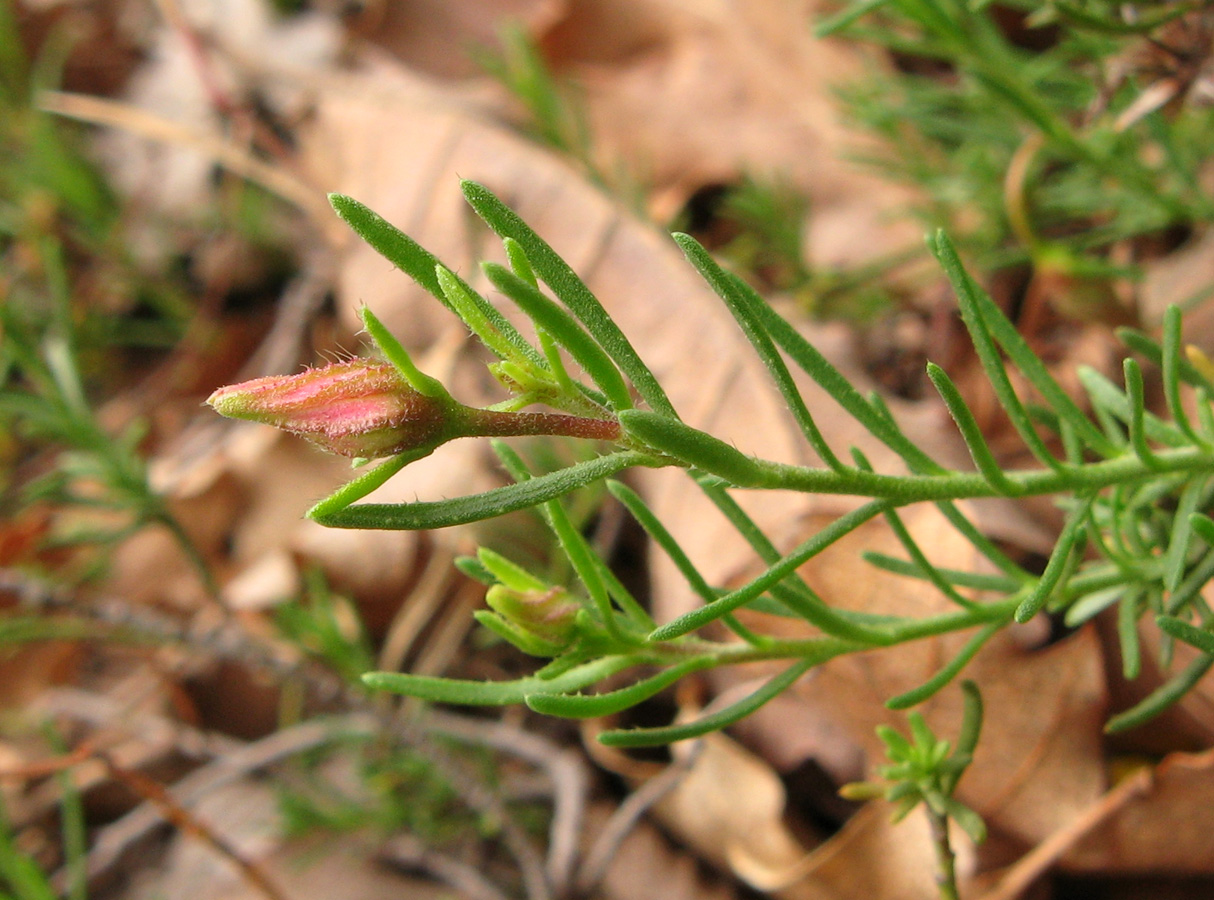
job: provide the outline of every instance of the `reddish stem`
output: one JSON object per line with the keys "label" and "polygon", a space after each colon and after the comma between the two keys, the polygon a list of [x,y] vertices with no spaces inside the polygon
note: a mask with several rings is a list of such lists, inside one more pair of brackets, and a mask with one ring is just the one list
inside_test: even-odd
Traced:
{"label": "reddish stem", "polygon": [[611,419],[600,419],[552,413],[494,411],[490,410],[477,410],[469,425],[469,434],[477,436],[557,435],[585,439],[595,439],[615,442],[619,440],[622,432],[618,421]]}

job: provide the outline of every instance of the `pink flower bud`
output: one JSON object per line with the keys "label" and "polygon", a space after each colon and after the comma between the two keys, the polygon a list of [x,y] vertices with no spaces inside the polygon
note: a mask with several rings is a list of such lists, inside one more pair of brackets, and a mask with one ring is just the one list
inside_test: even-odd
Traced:
{"label": "pink flower bud", "polygon": [[269,376],[217,389],[206,401],[221,415],[272,425],[305,438],[328,451],[349,457],[379,458],[439,443],[457,434],[449,434],[453,410],[440,400],[428,397],[413,389],[393,366],[357,360],[311,369],[292,376]]}

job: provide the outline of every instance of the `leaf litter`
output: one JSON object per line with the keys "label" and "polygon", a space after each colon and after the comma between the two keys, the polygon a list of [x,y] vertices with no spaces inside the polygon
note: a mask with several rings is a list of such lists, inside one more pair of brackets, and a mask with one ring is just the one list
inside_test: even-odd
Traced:
{"label": "leaf litter", "polygon": [[[482,5],[450,2],[424,15],[388,4],[380,22],[355,22],[374,44],[353,44],[350,67],[337,66],[338,19],[317,19],[303,86],[276,95],[298,143],[290,177],[361,199],[465,274],[491,245],[472,222],[458,194],[458,176],[484,181],[554,245],[608,305],[689,421],[747,449],[794,462],[806,458],[799,435],[735,325],[664,235],[589,184],[577,167],[506,128],[511,103],[470,65],[462,49],[493,34]],[[777,3],[694,5],[659,0],[598,3],[515,3],[553,66],[578,78],[602,169],[627,159],[653,218],[665,221],[700,188],[757,172],[779,172],[813,199],[810,249],[832,263],[855,263],[906,244],[907,230],[887,223],[904,196],[838,162],[855,137],[840,126],[829,96],[831,81],[871,63],[847,47],[813,42],[801,6]],[[792,816],[778,774],[811,760],[842,781],[870,774],[882,760],[873,725],[900,720],[881,701],[919,684],[957,650],[955,637],[830,663],[735,733],[704,739],[687,775],[651,812],[687,851],[676,851],[650,825],[637,825],[626,845],[663,860],[688,851],[755,887],[785,897],[931,897],[931,844],[917,819],[891,827],[885,807],[872,803],[831,836],[784,824]],[[989,885],[1001,866],[1099,812],[1105,817],[1053,847],[1052,860],[1075,872],[1209,871],[1205,756],[1171,755],[1134,797],[1108,807],[1110,759],[1100,732],[1108,704],[1101,644],[1089,626],[1046,647],[1038,634],[998,635],[969,667],[994,712],[960,796],[986,817],[993,836],[987,848],[962,848],[962,878]],[[448,585],[426,586],[427,558],[448,559],[478,536],[460,531],[429,536],[319,531],[299,519],[308,502],[345,478],[341,465],[288,441],[237,429],[201,440],[201,452],[166,443],[158,461],[162,483],[209,546],[233,610],[263,610],[298,590],[300,573],[316,565],[387,633],[411,619],[397,646],[414,647],[429,623],[409,612],[448,595]],[[332,258],[341,329],[350,341],[356,305],[366,302],[427,364],[449,369],[471,403],[487,388],[455,322],[365,246],[315,222]],[[237,855],[266,861],[291,897],[327,896],[324,884],[340,884],[344,896],[385,896],[402,885],[363,864],[371,851],[356,839],[323,848],[280,838],[272,797],[248,781],[233,794],[249,811],[216,801],[216,828],[235,837],[242,823],[261,829],[262,842],[237,848]],[[873,523],[802,572],[830,603],[859,611],[936,610],[936,593],[866,566],[857,549],[897,549],[885,526]],[[660,473],[644,472],[636,483],[713,582],[738,583],[754,565],[750,555],[712,511]],[[105,591],[136,608],[192,610],[200,594],[167,541],[138,535],[116,557]],[[126,101],[221,139],[211,97],[198,92],[198,70],[167,44],[157,56],[178,68],[143,69]],[[449,447],[390,482],[376,500],[466,494],[500,478],[483,449],[471,443]],[[225,27],[223,14],[188,27],[215,40],[225,90],[239,93],[260,79],[277,86],[302,63],[240,59],[238,16]],[[846,508],[837,498],[759,498],[745,505],[781,546],[790,546]],[[232,877],[190,856],[183,836],[161,875],[143,874],[129,896],[175,888],[173,896],[208,896]],[[910,434],[959,459],[962,452],[940,408],[893,401]],[[206,200],[210,157],[196,153],[179,178],[143,183],[144,201]],[[860,445],[880,466],[887,458],[809,383],[806,398],[839,449]],[[915,514],[910,526],[936,550],[938,565],[972,568],[972,551],[929,513]],[[656,553],[649,574],[657,618],[673,618],[696,601]],[[647,897],[654,879],[622,848],[602,883],[613,898]],[[861,384],[850,335],[839,327],[805,324],[816,345]],[[1048,536],[1004,506],[983,519],[1030,546]],[[956,696],[945,691],[925,709],[932,726],[947,735],[960,718]],[[205,697],[180,702],[187,665],[162,683],[163,700],[197,718]],[[229,8],[254,17],[270,45],[294,46],[255,2]],[[191,115],[172,104],[148,107],[148,85],[185,91]],[[242,611],[234,624],[250,630],[263,655],[272,644],[266,627]],[[755,672],[713,678],[711,690],[725,695]],[[425,665],[434,672],[467,665],[451,650]],[[55,665],[32,661],[53,696]],[[414,865],[442,880],[442,866],[413,856]],[[448,883],[474,894],[476,883],[447,872]],[[712,358],[715,380],[706,382],[697,360]],[[450,50],[437,55],[427,34],[440,35]],[[160,30],[178,43],[191,32]]]}

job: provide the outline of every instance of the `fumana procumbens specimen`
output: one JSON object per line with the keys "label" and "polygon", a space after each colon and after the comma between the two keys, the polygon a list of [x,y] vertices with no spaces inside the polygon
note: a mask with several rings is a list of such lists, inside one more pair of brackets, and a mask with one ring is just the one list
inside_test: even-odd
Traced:
{"label": "fumana procumbens specimen", "polygon": [[[489,607],[477,620],[526,652],[552,658],[538,673],[512,682],[484,683],[387,672],[367,673],[367,684],[435,701],[469,704],[525,704],[548,715],[598,717],[632,707],[693,672],[761,659],[783,665],[751,695],[694,721],[659,727],[605,731],[604,743],[638,746],[686,739],[728,726],[779,694],[810,669],[836,657],[960,631],[971,637],[925,684],[887,702],[893,709],[914,706],[948,685],[998,630],[1046,610],[1074,626],[1117,606],[1125,675],[1135,677],[1143,665],[1137,620],[1146,615],[1161,629],[1161,667],[1167,670],[1177,640],[1201,651],[1163,686],[1109,722],[1110,729],[1133,727],[1177,700],[1214,665],[1214,617],[1201,592],[1214,573],[1214,521],[1203,513],[1214,501],[1214,380],[1184,354],[1178,310],[1168,310],[1160,342],[1134,331],[1121,334],[1130,349],[1161,369],[1166,408],[1161,415],[1146,409],[1140,363],[1127,358],[1122,388],[1091,369],[1080,372],[1090,413],[1063,390],[987,294],[970,278],[948,238],[938,233],[928,243],[955,289],[961,313],[995,394],[1038,467],[1003,471],[956,386],[939,366],[928,372],[970,451],[973,470],[948,469],[910,439],[878,398],[864,396],[781,316],[686,234],[674,239],[724,303],[761,359],[822,466],[794,466],[754,457],[682,422],[656,378],[594,295],[552,248],[487,189],[465,181],[465,198],[503,242],[509,266],[483,264],[486,278],[534,323],[530,341],[484,297],[400,231],[354,199],[333,195],[334,209],[370,244],[461,318],[496,358],[489,368],[511,396],[485,411],[464,406],[414,366],[407,353],[367,309],[362,317],[386,364],[352,362],[218,390],[210,402],[222,413],[270,422],[351,457],[388,457],[311,509],[309,517],[332,527],[420,529],[467,523],[526,508],[538,509],[573,567],[579,586],[549,585],[489,550],[461,562],[461,569],[489,585]],[[473,496],[403,504],[357,503],[400,469],[455,437],[554,434],[605,441],[606,453],[536,476],[505,442],[493,444],[514,483]],[[702,606],[670,622],[656,624],[575,527],[560,498],[601,479],[704,600]],[[935,585],[956,608],[918,618],[836,610],[798,575],[799,566],[877,516],[886,519],[906,550],[905,558],[868,553],[872,565]],[[682,467],[765,566],[752,580],[728,589],[709,583],[644,499],[611,476],[633,466]],[[973,497],[1054,495],[1066,517],[1045,569],[1029,572],[982,534],[956,502]],[[739,487],[849,494],[868,500],[782,554],[731,497]],[[901,457],[906,473],[876,472],[858,450],[848,463],[829,446],[789,372],[799,367],[875,437]],[[901,521],[899,508],[931,502],[991,566],[980,574],[939,568]],[[793,639],[753,631],[733,615],[746,607],[807,622],[806,638]],[[585,690],[628,669],[641,673],[624,687],[589,694]],[[1012,367],[1042,401],[1030,406],[1013,390]],[[699,631],[718,622],[730,635],[709,639]],[[520,412],[539,403],[556,412]]]}

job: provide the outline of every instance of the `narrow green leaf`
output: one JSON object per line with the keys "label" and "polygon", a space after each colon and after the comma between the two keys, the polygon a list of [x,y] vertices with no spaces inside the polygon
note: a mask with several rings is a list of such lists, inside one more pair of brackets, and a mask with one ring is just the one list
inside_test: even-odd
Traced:
{"label": "narrow green leaf", "polygon": [[885,5],[890,0],[855,0],[839,12],[827,18],[816,25],[814,31],[815,37],[822,38],[831,36],[853,24],[856,20]]}
{"label": "narrow green leaf", "polygon": [[[749,583],[703,607],[685,614],[653,631],[649,638],[653,641],[670,640],[693,631],[742,606],[780,583],[811,558],[883,511],[886,501],[871,501],[866,504],[843,515],[795,548]],[[880,631],[865,629],[867,637],[875,642],[880,639]]]}
{"label": "narrow green leaf", "polygon": [[0,797],[0,880],[6,881],[14,892],[15,900],[59,900],[59,895],[52,886],[48,876],[28,853],[19,849],[14,838],[16,832],[4,806],[3,799]]}
{"label": "narrow green leaf", "polygon": [[456,569],[466,576],[486,586],[490,586],[497,582],[497,577],[484,566],[477,557],[465,556],[454,559],[454,565]]}
{"label": "narrow green leaf", "polygon": [[450,394],[440,381],[423,373],[418,369],[405,349],[375,315],[369,307],[364,305],[358,311],[366,331],[386,358],[401,374],[414,389],[425,396],[441,400],[451,400]]}
{"label": "narrow green leaf", "polygon": [[[930,244],[933,253],[941,263],[965,307],[971,310],[978,330],[987,332],[1002,346],[1009,358],[1042,395],[1059,417],[1068,420],[1087,446],[1106,457],[1116,456],[1120,451],[1090,420],[1049,373],[1045,365],[995,303],[969,276],[948,236],[941,230]],[[1046,459],[1053,459],[1046,449]]]}
{"label": "narrow green leaf", "polygon": [[813,660],[803,660],[795,663],[747,697],[719,711],[688,723],[655,728],[623,729],[604,732],[597,739],[606,746],[625,747],[657,746],[696,737],[725,728],[751,714],[784,691],[814,665]]}
{"label": "narrow green leaf", "polygon": [[1079,507],[1071,512],[1043,573],[1034,589],[1021,603],[1015,612],[1015,620],[1020,623],[1028,622],[1046,603],[1059,583],[1068,566],[1072,552],[1086,529],[1086,521],[1087,513],[1095,498],[1090,496],[1081,501]]}
{"label": "narrow green leaf", "polygon": [[1197,389],[1197,413],[1202,433],[1206,441],[1214,441],[1214,396],[1203,387]]}
{"label": "narrow green leaf", "polygon": [[1156,617],[1156,625],[1167,634],[1193,646],[1204,653],[1214,657],[1214,634],[1206,630],[1197,628],[1182,619],[1166,615]]}
{"label": "narrow green leaf", "polygon": [[362,504],[337,508],[326,506],[333,496],[308,512],[308,517],[325,526],[343,528],[368,528],[388,530],[422,530],[460,525],[495,517],[549,501],[630,467],[662,465],[652,457],[635,452],[625,451],[602,456],[523,482],[496,488],[480,494],[441,501],[394,504]]}
{"label": "narrow green leaf", "polygon": [[[918,574],[933,584],[951,601],[964,608],[971,609],[975,607],[974,603],[960,594],[946,578],[933,566],[906,527],[896,509],[890,507],[884,511],[884,516],[897,538],[919,570]],[[859,467],[865,471],[873,471],[871,464],[859,448],[853,448],[852,451]]]}
{"label": "narrow green leaf", "polygon": [[722,269],[702,245],[686,234],[677,233],[672,236],[688,259],[724,302],[763,363],[788,406],[807,441],[823,462],[834,471],[842,471],[846,468],[827,443],[770,337],[752,310],[748,293],[738,289],[738,282]]}
{"label": "narrow green leaf", "polygon": [[[519,364],[519,354],[508,338],[498,330],[494,323],[484,311],[489,304],[487,300],[469,287],[445,266],[438,264],[436,268],[436,277],[449,306],[486,348],[501,360]],[[532,370],[534,366],[523,361],[524,370]]]}
{"label": "narrow green leaf", "polygon": [[[1174,615],[1189,607],[1200,595],[1201,591],[1214,577],[1214,546],[1202,555],[1176,589],[1168,598],[1166,608],[1168,613]],[[1198,528],[1204,516],[1194,516],[1194,532],[1199,533]]]}
{"label": "narrow green leaf", "polygon": [[429,455],[434,448],[400,454],[389,459],[344,485],[328,497],[318,502],[306,513],[306,517],[325,524],[328,518],[350,507],[351,504],[374,491],[408,464]]}
{"label": "narrow green leaf", "polygon": [[966,443],[973,461],[984,478],[998,491],[1008,496],[1016,496],[1021,492],[1017,485],[1008,479],[992,452],[978,424],[952,380],[942,368],[929,362],[927,366],[927,374],[940,395]]}
{"label": "narrow green leaf", "polygon": [[619,413],[619,420],[627,435],[663,454],[726,480],[735,486],[755,486],[760,485],[763,474],[755,460],[724,441],[663,414],[641,410],[624,410]]}
{"label": "narrow green leaf", "polygon": [[880,724],[876,729],[876,733],[885,746],[885,754],[891,761],[898,762],[907,761],[913,754],[913,745],[902,733],[890,726]]}
{"label": "narrow green leaf", "polygon": [[1199,537],[1209,545],[1214,547],[1214,519],[1204,514],[1196,513],[1190,517],[1190,527],[1193,532],[1197,533]]}
{"label": "narrow green leaf", "polygon": [[1194,442],[1202,442],[1190,423],[1184,405],[1181,401],[1179,387],[1182,377],[1181,369],[1184,359],[1182,353],[1181,312],[1178,306],[1169,305],[1165,311],[1163,323],[1162,362],[1162,375],[1164,391],[1169,414],[1178,427]]}
{"label": "narrow green leaf", "polygon": [[[401,231],[360,202],[342,194],[329,194],[329,200],[337,214],[374,249],[457,315],[438,282],[435,269],[442,262]],[[517,351],[536,366],[543,367],[544,361],[537,352],[492,305],[484,301],[482,312],[498,331],[507,338]],[[471,297],[479,296],[465,283],[460,281]]]}
{"label": "narrow green leaf", "polygon": [[523,703],[527,695],[548,692],[559,693],[577,691],[638,664],[637,660],[630,656],[608,656],[575,667],[554,678],[545,679],[534,676],[506,682],[487,682],[418,675],[409,673],[369,672],[362,676],[362,680],[369,688],[414,697],[428,701],[466,705],[507,705]]}
{"label": "narrow green leaf", "polygon": [[1135,360],[1128,358],[1123,361],[1123,368],[1130,414],[1129,428],[1131,445],[1139,459],[1150,468],[1158,470],[1162,464],[1149,446],[1144,430],[1145,401],[1143,380],[1141,370]]}
{"label": "narrow green leaf", "polygon": [[637,493],[619,481],[609,480],[606,487],[612,496],[624,506],[650,537],[666,554],[675,565],[693,590],[706,602],[710,602],[717,597],[716,591],[710,586],[671,533]]}
{"label": "narrow green leaf", "polygon": [[524,250],[520,244],[512,238],[503,238],[503,244],[512,272],[525,282],[533,287],[538,287],[538,281]]}
{"label": "narrow green leaf", "polygon": [[553,658],[564,649],[561,645],[547,641],[525,631],[499,614],[490,610],[478,609],[471,614],[476,622],[525,654],[542,658]]}
{"label": "narrow green leaf", "polygon": [[915,711],[908,714],[908,723],[910,727],[914,745],[918,748],[925,748],[934,746],[937,742],[934,734],[927,725],[921,713]]}
{"label": "narrow green leaf", "polygon": [[907,462],[912,470],[922,474],[942,474],[948,471],[922,450],[901,431],[886,410],[872,406],[843,374],[835,367],[802,335],[786,320],[773,309],[745,281],[729,273],[725,273],[763,328],[800,368],[822,387],[845,411]]}
{"label": "narrow green leaf", "polygon": [[[637,494],[620,482],[609,479],[607,486],[609,491],[631,514],[656,544],[666,553],[692,589],[706,602],[712,602],[720,594],[709,585],[670,532]],[[725,617],[725,624],[741,638],[755,645],[762,643],[751,631],[742,626],[733,616]],[[789,614],[789,609],[781,607],[782,614]],[[656,623],[651,623],[648,630],[652,630]]]}
{"label": "narrow green leaf", "polygon": [[1164,586],[1170,592],[1174,592],[1178,587],[1186,571],[1192,533],[1192,518],[1203,502],[1209,481],[1204,478],[1194,478],[1182,490],[1178,499],[1176,511],[1173,516],[1172,527],[1167,549],[1164,559]]}
{"label": "narrow green leaf", "polygon": [[1087,594],[1068,607],[1064,617],[1064,624],[1069,628],[1076,628],[1118,601],[1125,594],[1127,587],[1123,584],[1118,584],[1107,588]]}
{"label": "narrow green leaf", "polygon": [[[704,472],[693,472],[692,476],[699,488],[751,547],[763,562],[770,565],[779,561],[781,554],[764,532],[728,492],[721,480]],[[793,574],[784,585],[791,596],[786,602],[794,609],[800,611],[808,607],[825,607],[825,605],[799,575]]]}
{"label": "narrow green leaf", "polygon": [[988,314],[979,301],[979,296],[986,296],[970,277],[941,231],[935,244],[929,243],[930,248],[944,268],[954,289],[961,314],[987,378],[994,390],[997,398],[1015,429],[1034,456],[1046,466],[1056,469],[1063,469],[1065,464],[1054,456],[1039,435],[1024,405],[1012,385],[994,336],[987,320],[991,314],[1006,322],[1001,311],[995,308],[994,313]]}
{"label": "narrow green leaf", "polygon": [[480,547],[477,551],[477,559],[483,569],[490,573],[494,582],[498,582],[510,589],[522,592],[547,590],[550,586],[516,563],[486,547]]}
{"label": "narrow green leaf", "polygon": [[549,526],[556,536],[560,546],[589,595],[608,634],[617,641],[623,640],[602,572],[603,567],[596,564],[598,557],[580,530],[575,527],[560,499],[554,499],[545,504]]}
{"label": "narrow green leaf", "polygon": [[629,341],[595,296],[562,258],[512,210],[504,204],[484,186],[471,181],[464,181],[461,186],[466,200],[499,237],[513,239],[521,246],[531,266],[560,300],[585,326],[598,343],[616,363],[651,408],[659,412],[674,415],[674,409],[656,378],[643,362]]}
{"label": "narrow green leaf", "polygon": [[[1164,364],[1164,354],[1161,345],[1143,333],[1127,328],[1117,329],[1117,337],[1131,350],[1142,356],[1161,370]],[[1197,389],[1204,389],[1208,392],[1214,392],[1214,384],[1208,379],[1189,361],[1185,355],[1181,354],[1176,361],[1176,371],[1182,381]]]}
{"label": "narrow green leaf", "polygon": [[895,710],[905,709],[922,703],[950,683],[973,658],[985,643],[996,633],[1006,626],[1006,619],[989,623],[970,639],[953,659],[923,684],[916,688],[887,700],[885,704],[887,708]]}
{"label": "narrow green leaf", "polygon": [[976,683],[970,680],[966,680],[961,683],[963,702],[962,724],[957,738],[955,756],[972,756],[979,740],[984,717],[984,707],[980,692]]}
{"label": "narrow green leaf", "polygon": [[[978,590],[1002,593],[1010,593],[1019,588],[1022,583],[1002,575],[972,572],[932,566],[933,571],[951,585]],[[926,580],[932,580],[917,561],[901,559],[873,551],[864,551],[861,557],[870,564],[894,574]]]}
{"label": "narrow green leaf", "polygon": [[[63,871],[67,885],[66,900],[87,900],[89,894],[87,829],[84,805],[81,793],[72,771],[65,769],[55,774],[61,796],[60,807],[61,829],[64,856]],[[56,753],[65,754],[69,752],[68,746],[55,734],[54,746]]]}
{"label": "narrow green leaf", "polygon": [[502,266],[489,262],[482,264],[484,272],[493,284],[520,307],[539,327],[543,329],[568,351],[609,399],[616,411],[633,407],[630,393],[619,371],[606,353],[572,317],[537,289]]}
{"label": "narrow green leaf", "polygon": [[1130,709],[1110,719],[1104,728],[1107,733],[1116,733],[1126,731],[1144,724],[1177,702],[1195,686],[1214,664],[1214,654],[1196,658],[1181,672]]}
{"label": "narrow green leaf", "polygon": [[945,812],[966,834],[975,844],[980,844],[985,841],[987,834],[986,826],[980,815],[969,807],[952,797],[947,797],[944,802]]}
{"label": "narrow green leaf", "polygon": [[1121,650],[1124,677],[1128,680],[1135,680],[1141,672],[1141,654],[1138,630],[1138,602],[1142,592],[1137,589],[1125,593],[1120,602],[1118,609],[1117,631]]}
{"label": "narrow green leaf", "polygon": [[702,656],[689,659],[624,688],[592,695],[578,694],[536,693],[525,697],[526,704],[538,713],[566,718],[592,718],[615,714],[632,707],[652,697],[689,674],[720,664],[715,656]]}

